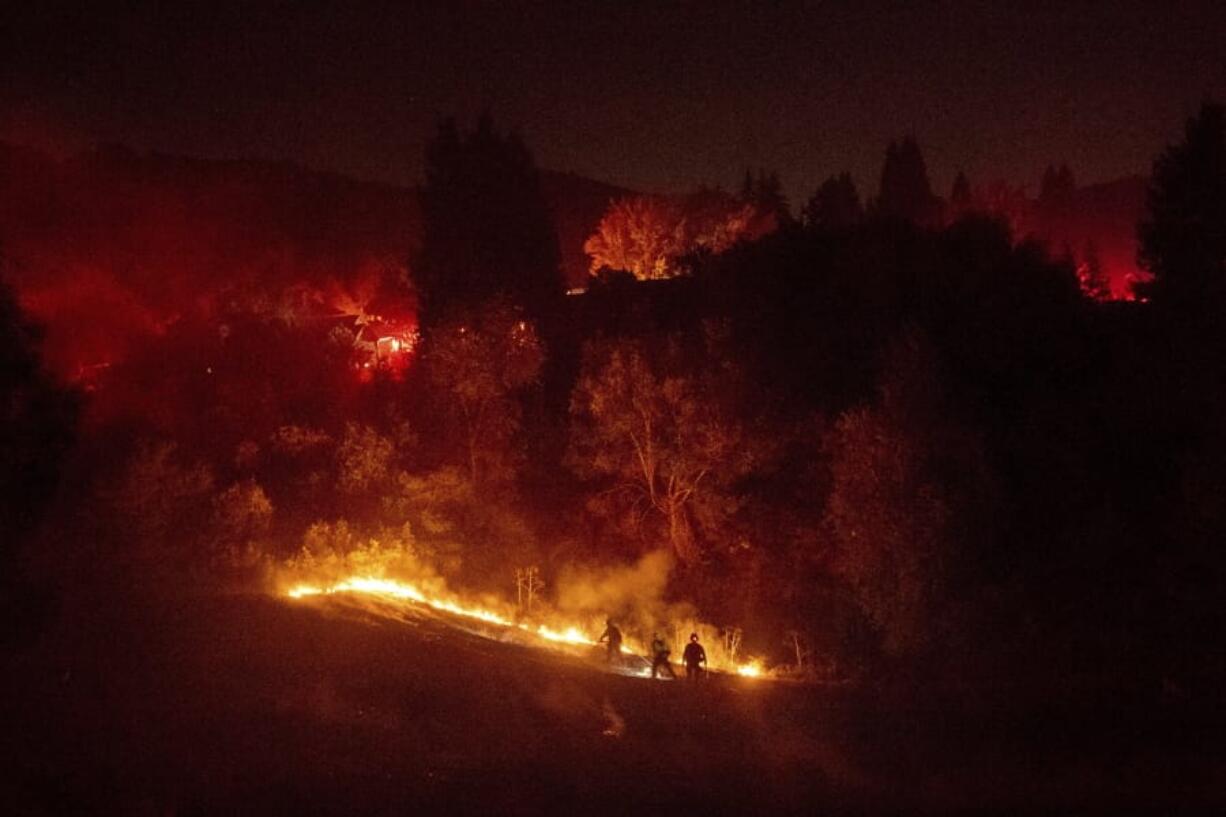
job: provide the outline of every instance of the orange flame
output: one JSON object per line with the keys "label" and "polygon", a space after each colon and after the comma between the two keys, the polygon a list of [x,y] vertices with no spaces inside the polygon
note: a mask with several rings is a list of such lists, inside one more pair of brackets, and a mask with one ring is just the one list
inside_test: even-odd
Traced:
{"label": "orange flame", "polygon": [[[574,624],[559,627],[521,622],[487,608],[466,603],[425,591],[418,585],[393,579],[360,576],[348,578],[330,585],[294,584],[284,594],[293,599],[349,593],[365,594],[422,605],[438,611],[503,628],[520,630],[550,643],[587,647],[600,647],[597,640]],[[760,677],[764,671],[761,662],[755,659],[748,662],[734,665],[725,669],[744,677]],[[640,644],[627,640],[624,647],[632,654],[645,655],[645,651]],[[646,669],[638,673],[646,675]]]}

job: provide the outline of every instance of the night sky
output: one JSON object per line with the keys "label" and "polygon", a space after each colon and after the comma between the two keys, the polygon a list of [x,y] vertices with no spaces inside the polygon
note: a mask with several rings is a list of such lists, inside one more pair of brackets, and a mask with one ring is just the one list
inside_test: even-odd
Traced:
{"label": "night sky", "polygon": [[1178,136],[1181,122],[1206,98],[1226,99],[1226,5],[1219,0],[1176,2],[861,2],[848,3],[578,2],[451,2],[424,8],[402,3],[305,3],[199,4],[191,11],[170,3],[102,12],[92,3],[25,3],[0,25],[0,137],[66,151],[101,140],[204,157],[284,159],[367,179],[414,183],[420,179],[422,146],[441,115],[471,118],[484,108],[523,134],[542,166],[642,189],[675,192],[705,182],[734,186],[747,166],[777,169],[796,204],[829,173],[850,168],[864,190],[874,190],[885,143],[913,131],[925,150],[936,191],[945,194],[958,167],[980,182],[999,177],[1034,188],[1045,164],[1067,160],[1083,183],[1146,171],[1155,153]]}

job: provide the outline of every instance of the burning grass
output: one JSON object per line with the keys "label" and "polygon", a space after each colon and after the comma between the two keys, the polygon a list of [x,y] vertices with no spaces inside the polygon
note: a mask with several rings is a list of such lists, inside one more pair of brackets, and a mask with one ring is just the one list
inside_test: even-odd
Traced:
{"label": "burning grass", "polygon": [[[478,634],[501,639],[508,631],[526,634],[535,646],[571,652],[577,647],[587,653],[602,646],[598,641],[601,629],[598,616],[574,621],[543,604],[537,604],[530,613],[491,597],[473,600],[448,591],[440,578],[430,575],[419,581],[371,575],[354,575],[317,583],[295,580],[288,581],[281,592],[287,598],[294,600],[342,594],[374,598],[394,606],[415,605],[458,618],[466,625],[479,624]],[[709,669],[754,678],[764,676],[765,668],[759,659],[737,660],[736,650],[740,643],[731,644],[712,626],[685,617],[666,629],[666,639],[675,646],[682,642],[688,632],[698,633],[706,640]],[[631,656],[648,657],[643,640],[628,632],[623,642],[623,652]],[[622,663],[622,671],[641,676],[651,675],[643,661]],[[680,656],[680,650],[674,649],[672,656]]]}

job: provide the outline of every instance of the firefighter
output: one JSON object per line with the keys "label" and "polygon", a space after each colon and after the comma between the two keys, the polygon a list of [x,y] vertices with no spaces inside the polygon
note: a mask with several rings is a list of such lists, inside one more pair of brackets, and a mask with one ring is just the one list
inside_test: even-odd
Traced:
{"label": "firefighter", "polygon": [[686,646],[683,655],[683,661],[686,667],[686,679],[698,680],[705,671],[705,665],[707,661],[705,650],[699,642],[697,633],[691,633],[689,642]]}
{"label": "firefighter", "polygon": [[598,640],[598,643],[607,642],[607,662],[610,664],[620,663],[620,659],[622,636],[620,629],[616,626],[611,618],[606,620],[606,628]]}
{"label": "firefighter", "polygon": [[668,677],[675,679],[676,677],[668,658],[670,651],[665,642],[658,633],[654,633],[651,646],[652,654],[652,679],[656,678],[658,673],[662,674],[667,673]]}

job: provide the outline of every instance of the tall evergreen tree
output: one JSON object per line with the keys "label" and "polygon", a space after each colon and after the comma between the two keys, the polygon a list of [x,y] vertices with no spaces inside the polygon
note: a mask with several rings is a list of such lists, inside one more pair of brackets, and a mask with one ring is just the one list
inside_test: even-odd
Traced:
{"label": "tall evergreen tree", "polygon": [[426,323],[436,323],[457,312],[499,296],[526,308],[535,319],[550,311],[562,291],[557,239],[551,217],[541,191],[537,169],[531,155],[517,135],[499,133],[488,114],[481,117],[473,133],[461,133],[453,120],[444,121],[426,151],[426,182],[422,194],[424,241],[411,271],[423,297]]}
{"label": "tall evergreen tree", "polygon": [[914,137],[908,136],[899,143],[892,142],[887,149],[876,207],[877,214],[889,218],[897,218],[924,225],[932,224],[939,213],[939,200],[933,195],[922,153]]}
{"label": "tall evergreen tree", "polygon": [[788,201],[777,173],[772,171],[768,173],[759,167],[756,177],[747,169],[743,180],[739,198],[743,202],[751,205],[762,214],[774,218],[776,225],[781,227],[793,221]]}
{"label": "tall evergreen tree", "polygon": [[844,172],[837,176],[831,176],[825,180],[801,211],[805,226],[811,229],[841,229],[853,226],[863,219],[863,209],[856,186],[849,173]]}
{"label": "tall evergreen tree", "polygon": [[1064,215],[1070,206],[1076,189],[1076,185],[1073,173],[1066,164],[1062,163],[1057,167],[1049,164],[1045,170],[1041,180],[1038,201],[1043,212],[1048,215]]}
{"label": "tall evergreen tree", "polygon": [[37,594],[25,578],[21,555],[25,540],[41,519],[58,485],[62,463],[75,437],[78,406],[77,396],[55,382],[43,367],[40,353],[41,333],[25,316],[8,286],[0,278],[0,648],[10,648],[14,638],[26,637],[38,623]]}
{"label": "tall evergreen tree", "polygon": [[1147,212],[1139,227],[1140,250],[1139,261],[1155,278],[1142,291],[1151,298],[1189,307],[1210,304],[1219,305],[1226,300],[1226,107],[1208,103],[1186,125],[1184,141],[1169,148],[1155,160],[1147,200]]}

